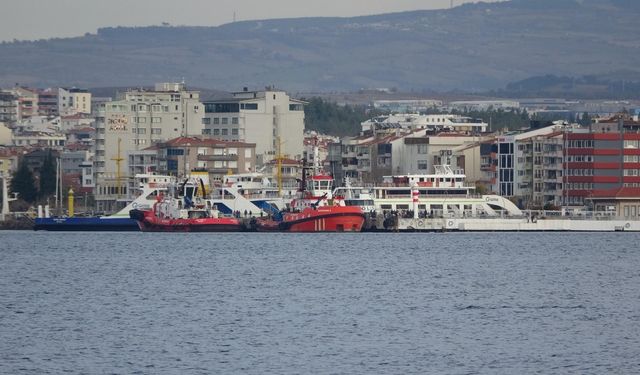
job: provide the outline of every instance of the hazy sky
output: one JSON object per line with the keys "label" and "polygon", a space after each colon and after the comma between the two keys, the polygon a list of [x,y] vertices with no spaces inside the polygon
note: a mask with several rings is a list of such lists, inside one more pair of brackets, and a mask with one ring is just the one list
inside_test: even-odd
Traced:
{"label": "hazy sky", "polygon": [[[0,40],[27,40],[44,38],[78,36],[88,32],[95,33],[98,27],[113,26],[137,26],[158,25],[164,21],[174,25],[193,25],[212,26],[232,22],[235,11],[237,20],[318,16],[350,16],[374,14],[408,10],[448,8],[451,0],[259,0],[0,0]],[[455,6],[475,0],[454,0]]]}

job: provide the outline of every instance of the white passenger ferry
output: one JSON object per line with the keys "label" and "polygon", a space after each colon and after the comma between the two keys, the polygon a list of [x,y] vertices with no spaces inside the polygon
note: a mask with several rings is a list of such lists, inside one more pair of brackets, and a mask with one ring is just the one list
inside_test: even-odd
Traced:
{"label": "white passenger ferry", "polygon": [[360,205],[366,213],[374,211],[378,214],[387,214],[392,213],[404,216],[410,215],[421,218],[448,217],[452,216],[471,217],[488,217],[523,216],[522,212],[514,203],[500,196],[494,195],[480,195],[475,193],[475,186],[466,183],[466,177],[462,171],[454,171],[447,165],[435,165],[435,174],[385,176],[382,184],[368,187],[345,186],[336,189],[333,196],[342,197],[347,205]]}

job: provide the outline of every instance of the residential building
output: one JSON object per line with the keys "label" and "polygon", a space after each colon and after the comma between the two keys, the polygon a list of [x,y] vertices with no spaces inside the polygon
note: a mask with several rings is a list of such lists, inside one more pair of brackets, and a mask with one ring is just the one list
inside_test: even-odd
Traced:
{"label": "residential building", "polygon": [[66,136],[63,134],[52,132],[30,131],[26,131],[22,132],[16,132],[13,136],[13,145],[18,146],[25,146],[43,148],[49,148],[62,150],[66,142]]}
{"label": "residential building", "polygon": [[0,121],[10,125],[14,123],[19,120],[18,113],[19,115],[18,106],[18,98],[13,94],[9,92],[0,91]]}
{"label": "residential building", "polygon": [[58,113],[62,116],[80,113],[89,114],[91,113],[91,94],[88,90],[76,88],[59,88],[57,97],[58,109]]}
{"label": "residential building", "polygon": [[53,117],[58,116],[58,89],[46,88],[48,89],[38,90],[38,101],[37,103],[38,113],[41,116]]}
{"label": "residential building", "polygon": [[17,99],[18,104],[17,111],[17,121],[21,121],[38,115],[38,91],[18,86],[16,86],[8,91],[14,94]]}
{"label": "residential building", "polygon": [[238,141],[256,144],[257,164],[261,165],[274,158],[279,153],[292,159],[301,159],[303,155],[304,109],[304,102],[290,98],[287,93],[269,88],[263,91],[250,91],[246,88],[241,92],[232,93],[231,98],[205,102],[205,115],[202,120],[204,125],[203,135],[227,141]]}
{"label": "residential building", "polygon": [[[266,176],[269,176],[277,184],[278,175],[281,180],[281,190],[285,196],[290,196],[294,195],[295,191],[299,189],[300,185],[300,180],[303,173],[303,164],[301,160],[298,160],[286,158],[275,158],[265,164],[262,169]],[[278,174],[278,165],[280,168],[280,174]]]}
{"label": "residential building", "polygon": [[128,176],[134,176],[137,174],[153,173],[158,171],[158,147],[155,145],[143,150],[133,151],[128,152]]}
{"label": "residential building", "polygon": [[255,145],[250,143],[226,141],[201,137],[180,137],[156,145],[157,150],[158,168],[159,173],[181,176],[188,175],[192,170],[207,171],[211,181],[221,181],[223,176],[230,173],[235,174],[255,171],[256,162]]}
{"label": "residential building", "polygon": [[86,127],[90,126],[94,123],[95,119],[85,114],[73,114],[75,115],[61,116],[59,123],[60,123],[59,127],[62,132],[67,132],[72,129],[79,127]]}
{"label": "residential building", "polygon": [[593,124],[587,128],[575,130],[565,134],[566,153],[565,151],[566,188],[564,195],[564,204],[570,206],[592,205],[592,197],[610,196],[611,192],[623,188],[640,188],[640,123],[627,116],[617,116],[609,120]]}
{"label": "residential building", "polygon": [[514,132],[498,136],[495,141],[495,148],[491,148],[492,156],[496,161],[486,160],[486,154],[482,155],[481,169],[487,168],[494,172],[491,189],[495,193],[506,197],[513,198],[520,207],[531,208],[541,208],[546,205],[561,206],[563,170],[562,166],[563,154],[563,145],[562,136],[566,128],[565,124],[559,122],[555,124],[523,132]]}
{"label": "residential building", "polygon": [[434,165],[449,165],[453,170],[464,169],[457,164],[459,159],[454,156],[454,150],[460,146],[472,144],[481,140],[482,138],[478,136],[473,136],[463,133],[451,133],[447,132],[433,133],[429,133],[424,134],[416,133],[403,137],[401,141],[397,141],[393,148],[392,159],[392,164],[393,174],[401,175],[410,174],[423,174],[434,173],[435,169]]}
{"label": "residential building", "polygon": [[117,174],[118,165],[122,177],[128,172],[128,153],[143,150],[157,143],[183,136],[200,135],[202,131],[202,115],[204,111],[203,107],[199,100],[199,92],[187,90],[183,83],[162,83],[156,85],[153,90],[139,89],[127,91],[116,100],[111,102],[103,102],[96,112],[96,134],[95,171],[98,184],[101,178],[108,174]]}

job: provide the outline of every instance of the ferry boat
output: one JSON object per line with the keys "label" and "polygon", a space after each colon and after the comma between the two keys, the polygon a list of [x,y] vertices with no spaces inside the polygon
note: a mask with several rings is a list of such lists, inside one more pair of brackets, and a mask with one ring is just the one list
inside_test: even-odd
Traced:
{"label": "ferry boat", "polygon": [[315,174],[308,179],[306,177],[306,170],[303,170],[303,176],[298,198],[294,199],[291,203],[292,212],[284,212],[278,213],[269,218],[258,218],[255,222],[256,230],[261,231],[315,232],[361,232],[366,217],[359,206],[346,206],[342,199],[334,200],[332,190],[334,178],[325,174]]}
{"label": "ferry boat", "polygon": [[382,184],[373,186],[346,186],[335,189],[334,196],[343,200],[348,205],[356,205],[362,208],[372,221],[372,229],[389,229],[397,224],[397,217],[404,218],[414,218],[422,222],[426,219],[454,217],[520,217],[524,214],[514,203],[503,197],[495,195],[481,195],[475,194],[475,186],[466,183],[466,175],[461,171],[453,171],[449,165],[436,165],[434,174],[384,176]]}
{"label": "ferry boat", "polygon": [[167,191],[167,187],[175,180],[170,176],[150,174],[139,174],[135,176],[138,195],[125,207],[113,215],[94,217],[50,217],[48,207],[44,210],[38,210],[39,214],[34,223],[34,230],[59,231],[140,231],[136,221],[130,218],[129,213],[132,209],[146,210],[150,210],[155,202],[157,197],[163,194]]}
{"label": "ferry boat", "polygon": [[205,197],[206,188],[204,183],[201,179],[197,181],[191,178],[184,181],[178,190],[174,188],[166,195],[160,195],[151,210],[144,210],[134,209],[129,212],[130,218],[136,221],[141,231],[146,232],[221,232],[240,231],[244,229],[242,221],[236,217],[221,216],[219,211]]}

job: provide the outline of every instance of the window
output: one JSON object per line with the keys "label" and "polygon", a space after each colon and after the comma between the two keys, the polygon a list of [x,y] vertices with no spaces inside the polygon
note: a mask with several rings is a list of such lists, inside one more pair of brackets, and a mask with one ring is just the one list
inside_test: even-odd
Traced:
{"label": "window", "polygon": [[222,129],[221,135],[228,135],[228,129]]}
{"label": "window", "polygon": [[167,148],[167,156],[180,156],[184,155],[184,150],[182,149]]}
{"label": "window", "polygon": [[233,116],[232,121],[231,123],[237,125],[239,121],[238,122],[238,117],[234,117]]}
{"label": "window", "polygon": [[177,171],[178,169],[178,162],[177,160],[173,160],[169,159],[168,161],[167,159],[167,169],[170,171]]}
{"label": "window", "polygon": [[206,117],[202,118],[202,124],[206,125],[210,125],[211,123],[211,119]]}
{"label": "window", "polygon": [[238,130],[239,129],[235,128],[233,130],[232,128],[231,134],[234,135],[238,135]]}
{"label": "window", "polygon": [[427,170],[428,168],[428,164],[427,160],[418,160],[417,162],[417,166],[418,170]]}
{"label": "window", "polygon": [[220,135],[220,129],[213,129],[213,135]]}
{"label": "window", "polygon": [[152,134],[160,134],[162,133],[162,129],[160,128],[152,128],[151,131]]}
{"label": "window", "polygon": [[242,103],[240,108],[242,109],[249,110],[257,110],[258,108],[258,104],[256,103]]}
{"label": "window", "polygon": [[161,123],[161,120],[163,120],[159,117],[152,117],[151,122],[154,123]]}
{"label": "window", "polygon": [[423,144],[418,144],[417,151],[418,154],[427,154],[427,146],[429,145]]}
{"label": "window", "polygon": [[240,103],[205,103],[205,113],[235,113],[239,112],[240,107]]}
{"label": "window", "polygon": [[224,117],[223,116],[221,123],[223,125],[227,125],[228,123],[228,118]]}
{"label": "window", "polygon": [[220,118],[213,118],[213,124],[220,124]]}

